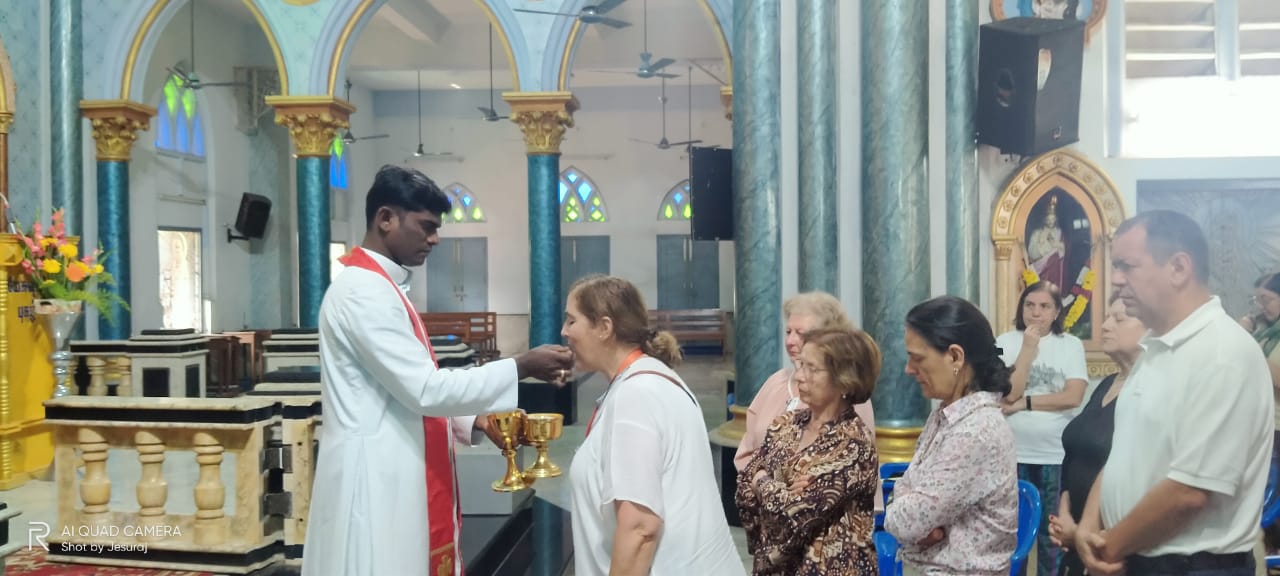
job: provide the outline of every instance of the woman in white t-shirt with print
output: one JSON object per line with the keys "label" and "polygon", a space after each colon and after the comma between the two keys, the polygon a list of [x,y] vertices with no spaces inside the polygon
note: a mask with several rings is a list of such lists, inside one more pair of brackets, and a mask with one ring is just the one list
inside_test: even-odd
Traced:
{"label": "woman in white t-shirt with print", "polygon": [[1044,281],[1031,284],[1022,292],[1015,317],[1015,330],[1000,335],[995,342],[1002,351],[1002,358],[1013,370],[1011,378],[1012,390],[1006,398],[1004,410],[1013,432],[1018,464],[1018,478],[1032,483],[1039,490],[1042,510],[1037,547],[1037,572],[1040,576],[1057,575],[1060,550],[1049,540],[1048,519],[1058,508],[1061,466],[1064,456],[1061,436],[1084,397],[1087,387],[1087,368],[1083,345],[1080,339],[1063,331],[1063,305],[1057,286]]}
{"label": "woman in white t-shirt with print", "polygon": [[671,367],[681,358],[677,342],[670,333],[650,330],[647,310],[636,287],[617,277],[593,276],[581,279],[569,291],[562,335],[574,354],[578,369],[600,372],[611,382],[588,423],[587,435],[573,459],[570,471],[575,570],[579,576],[603,576],[607,574],[651,574],[655,576],[743,576],[746,569],[734,546],[721,502],[702,408]]}

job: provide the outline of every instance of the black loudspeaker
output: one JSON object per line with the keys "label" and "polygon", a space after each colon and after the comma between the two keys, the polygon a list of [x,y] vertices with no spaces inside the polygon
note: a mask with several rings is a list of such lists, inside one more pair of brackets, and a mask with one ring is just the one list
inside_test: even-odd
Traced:
{"label": "black loudspeaker", "polygon": [[977,142],[994,146],[1006,154],[1034,156],[1078,141],[1078,127],[1085,23],[1081,21],[1032,18],[1014,18],[980,26],[977,120]]}
{"label": "black loudspeaker", "polygon": [[732,149],[692,147],[690,154],[690,207],[692,211],[692,236],[694,240],[732,240],[734,236],[733,207],[733,170]]}
{"label": "black loudspeaker", "polygon": [[238,239],[243,240],[260,238],[264,236],[272,204],[271,200],[263,196],[250,193],[243,193],[234,228],[240,235],[233,234],[231,230],[228,230],[228,242]]}

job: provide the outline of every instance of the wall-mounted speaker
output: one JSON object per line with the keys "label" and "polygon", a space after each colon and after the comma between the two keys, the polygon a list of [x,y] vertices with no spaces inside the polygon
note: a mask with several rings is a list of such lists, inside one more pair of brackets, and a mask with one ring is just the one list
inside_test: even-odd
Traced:
{"label": "wall-mounted speaker", "polygon": [[694,240],[734,240],[733,205],[733,169],[731,149],[693,147],[690,152],[690,207],[692,211],[692,236]]}
{"label": "wall-mounted speaker", "polygon": [[1081,21],[1021,17],[981,25],[980,34],[977,120],[977,142],[994,146],[1006,154],[1034,156],[1078,141],[1078,127],[1085,23]]}
{"label": "wall-mounted speaker", "polygon": [[243,193],[234,228],[238,235],[228,229],[228,241],[256,239],[264,236],[272,204],[270,199],[260,195],[249,193]]}

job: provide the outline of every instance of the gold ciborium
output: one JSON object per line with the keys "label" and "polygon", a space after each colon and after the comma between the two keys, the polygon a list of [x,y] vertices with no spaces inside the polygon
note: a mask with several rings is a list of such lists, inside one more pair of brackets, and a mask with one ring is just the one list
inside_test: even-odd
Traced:
{"label": "gold ciborium", "polygon": [[525,415],[522,443],[533,446],[537,449],[537,457],[535,463],[523,472],[526,478],[549,478],[561,476],[561,469],[549,459],[547,451],[548,443],[559,438],[563,429],[563,415],[554,413],[537,413]]}
{"label": "gold ciborium", "polygon": [[515,460],[516,453],[519,446],[523,441],[526,417],[525,413],[519,410],[508,412],[491,414],[487,415],[489,426],[498,431],[503,439],[502,453],[507,461],[507,469],[503,479],[493,482],[492,489],[499,492],[515,492],[527,489],[532,482],[532,478],[526,479],[517,466]]}

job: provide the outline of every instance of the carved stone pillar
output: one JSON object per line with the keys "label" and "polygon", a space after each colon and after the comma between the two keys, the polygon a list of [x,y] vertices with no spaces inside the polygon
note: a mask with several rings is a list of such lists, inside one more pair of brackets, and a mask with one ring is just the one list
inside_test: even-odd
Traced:
{"label": "carved stone pillar", "polygon": [[[129,225],[129,166],[131,149],[139,131],[149,130],[149,121],[156,113],[156,108],[128,101],[93,101],[85,100],[80,102],[81,114],[91,121],[92,133],[95,142],[97,165],[97,210],[98,242],[109,255],[104,264],[105,269],[115,280],[114,290],[126,303],[131,300]],[[99,340],[126,340],[132,335],[130,313],[117,305],[112,305],[110,316],[99,317]]]}
{"label": "carved stone pillar", "polygon": [[106,360],[98,356],[86,356],[85,361],[88,368],[89,376],[89,385],[87,391],[87,395],[92,396],[106,396]]}
{"label": "carved stone pillar", "polygon": [[120,397],[133,396],[131,372],[130,366],[131,362],[129,357],[123,355],[108,359],[108,382],[116,382],[116,395]]}
{"label": "carved stone pillar", "polygon": [[165,505],[167,498],[167,482],[163,475],[163,466],[165,446],[162,439],[150,431],[142,430],[135,433],[135,443],[141,465],[141,477],[136,487],[136,497],[140,507],[138,523],[142,529],[137,539],[144,541],[158,541],[165,539],[165,534],[159,529],[164,523]]}
{"label": "carved stone pillar", "polygon": [[330,199],[329,174],[330,146],[340,130],[349,127],[349,117],[357,109],[343,100],[325,96],[268,96],[265,101],[276,110],[276,123],[288,128],[297,155],[296,170],[298,207],[299,325],[304,328],[317,328],[320,305],[330,277],[329,245],[330,239]]}
{"label": "carved stone pillar", "polygon": [[81,523],[85,525],[107,524],[109,520],[110,482],[106,470],[106,462],[108,445],[105,438],[97,431],[89,428],[80,428],[77,433],[77,440],[80,446],[84,468],[84,475],[79,484],[79,491],[83,505],[81,513]]}
{"label": "carved stone pillar", "polygon": [[528,169],[528,205],[530,256],[530,315],[529,344],[530,348],[545,344],[558,344],[564,295],[560,294],[560,235],[559,168],[560,146],[566,128],[574,126],[572,114],[580,107],[577,100],[570,92],[543,92],[539,93],[505,93],[503,98],[511,107],[511,120],[519,126],[525,137]]}
{"label": "carved stone pillar", "polygon": [[193,443],[200,474],[194,490],[195,503],[197,507],[194,538],[196,543],[202,545],[216,545],[224,543],[228,537],[228,523],[224,517],[225,487],[221,482],[220,468],[223,458],[224,447],[214,436],[206,432],[197,432],[194,436]]}

